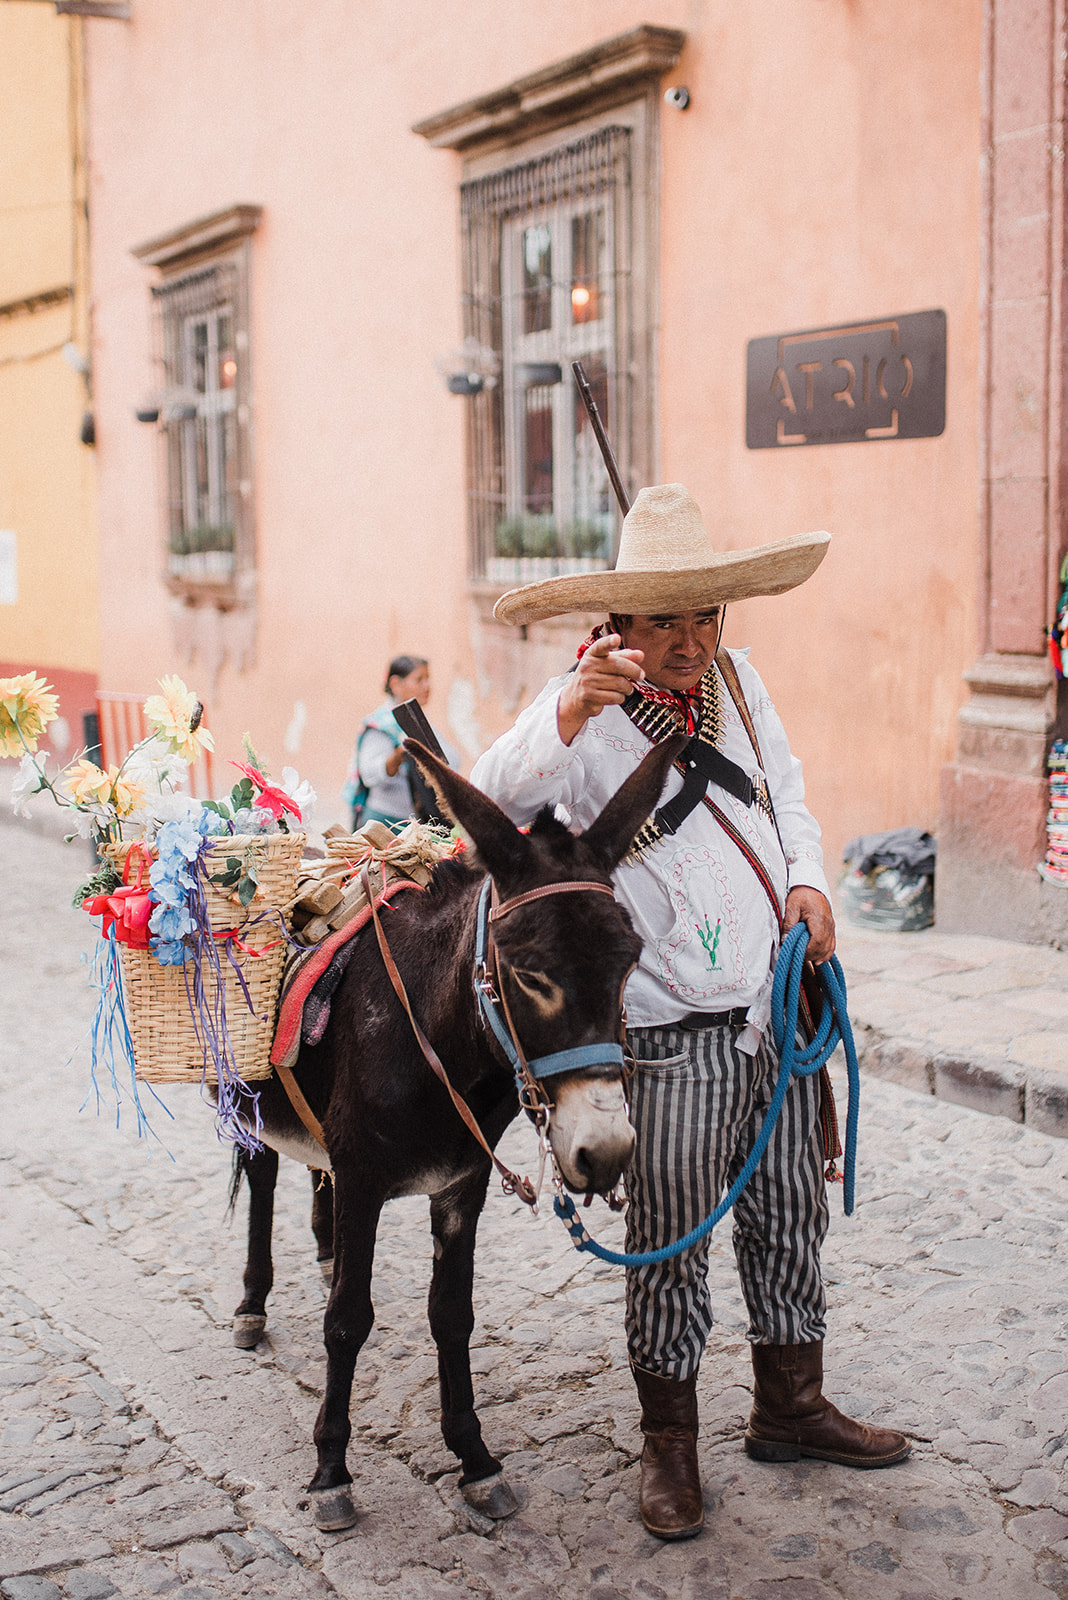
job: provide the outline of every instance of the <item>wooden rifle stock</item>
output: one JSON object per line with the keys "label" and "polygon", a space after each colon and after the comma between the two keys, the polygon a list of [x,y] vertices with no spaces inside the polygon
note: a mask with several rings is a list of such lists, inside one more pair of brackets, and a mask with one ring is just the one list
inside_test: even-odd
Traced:
{"label": "wooden rifle stock", "polygon": [[394,717],[407,738],[413,738],[421,743],[441,760],[448,764],[448,758],[419,703],[418,699],[412,698],[393,707]]}
{"label": "wooden rifle stock", "polygon": [[581,362],[573,361],[572,370],[622,514],[626,516],[630,509],[630,501],[625,487],[609,440]]}

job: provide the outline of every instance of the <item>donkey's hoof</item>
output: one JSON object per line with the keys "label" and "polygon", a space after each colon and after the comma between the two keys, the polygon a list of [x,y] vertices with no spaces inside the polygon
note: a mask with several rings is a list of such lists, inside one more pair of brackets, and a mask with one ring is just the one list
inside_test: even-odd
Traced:
{"label": "donkey's hoof", "polygon": [[333,1281],[333,1271],[334,1265],[333,1258],[320,1259],[318,1264],[325,1284],[330,1287]]}
{"label": "donkey's hoof", "polygon": [[314,1524],[318,1530],[329,1532],[346,1530],[357,1522],[357,1512],[351,1495],[351,1485],[340,1485],[333,1488],[309,1491],[308,1497],[312,1507]]}
{"label": "donkey's hoof", "polygon": [[234,1316],[233,1327],[233,1342],[236,1347],[242,1349],[252,1349],[260,1342],[266,1329],[267,1319],[265,1315],[239,1314]]}
{"label": "donkey's hoof", "polygon": [[492,1476],[473,1482],[461,1485],[461,1492],[465,1501],[475,1510],[492,1520],[502,1520],[514,1514],[518,1508],[518,1501],[502,1473],[498,1472]]}

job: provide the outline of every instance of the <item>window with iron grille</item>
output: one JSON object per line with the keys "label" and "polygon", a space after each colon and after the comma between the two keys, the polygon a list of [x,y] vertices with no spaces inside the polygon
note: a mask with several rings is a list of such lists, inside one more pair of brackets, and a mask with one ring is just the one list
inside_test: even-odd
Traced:
{"label": "window with iron grille", "polygon": [[471,572],[474,579],[507,586],[566,571],[592,570],[612,564],[619,520],[607,474],[572,376],[571,362],[581,359],[625,476],[632,456],[634,351],[632,345],[631,128],[609,125],[534,158],[461,185],[465,345],[484,385],[469,401],[468,475]]}
{"label": "window with iron grille", "polygon": [[231,594],[240,575],[253,566],[249,468],[247,295],[243,256],[239,253],[171,277],[152,288],[164,376],[163,401],[160,412],[166,467],[167,525],[167,573],[172,589],[206,591],[224,597]]}

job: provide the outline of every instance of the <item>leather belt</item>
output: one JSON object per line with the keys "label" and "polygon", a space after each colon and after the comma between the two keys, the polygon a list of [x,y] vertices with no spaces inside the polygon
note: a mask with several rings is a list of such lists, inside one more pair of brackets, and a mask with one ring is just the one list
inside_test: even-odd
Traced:
{"label": "leather belt", "polygon": [[707,1029],[724,1027],[741,1028],[748,1024],[748,1007],[738,1007],[730,1010],[715,1012],[692,1012],[685,1015],[674,1025],[688,1031],[699,1031]]}

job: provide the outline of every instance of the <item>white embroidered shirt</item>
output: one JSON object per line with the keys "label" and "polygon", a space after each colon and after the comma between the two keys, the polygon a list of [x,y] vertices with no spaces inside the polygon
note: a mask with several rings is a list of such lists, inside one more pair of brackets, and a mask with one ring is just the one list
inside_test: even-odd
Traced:
{"label": "white embroidered shirt", "polygon": [[[626,998],[629,1027],[670,1024],[691,1011],[713,1012],[746,1006],[750,1025],[737,1043],[754,1052],[770,1013],[771,977],[779,940],[776,917],[752,866],[703,803],[686,817],[679,830],[615,871],[614,886],[644,944],[639,966],[628,982]],[[652,745],[620,707],[609,706],[588,721],[569,747],[560,740],[556,707],[567,676],[553,679],[506,733],[476,762],[471,781],[490,795],[519,826],[529,823],[544,805],[562,807],[559,813],[575,831],[589,826]],[[818,825],[804,804],[803,774],[761,679],[746,659],[749,651],[731,652],[755,728],[782,841],[760,806],[748,807],[713,783],[708,792],[767,868],[782,907],[789,888],[807,884],[828,895]],[[755,778],[760,770],[744,725],[721,678],[722,753]],[[682,776],[672,768],[659,804],[664,804],[681,789]]]}

